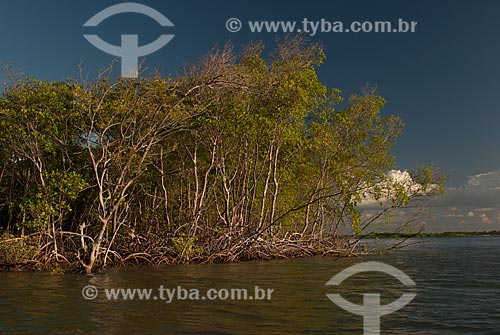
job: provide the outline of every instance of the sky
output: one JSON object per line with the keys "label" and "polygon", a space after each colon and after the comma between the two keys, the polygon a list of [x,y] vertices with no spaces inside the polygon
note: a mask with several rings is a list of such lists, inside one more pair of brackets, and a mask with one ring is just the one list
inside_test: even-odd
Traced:
{"label": "sky", "polygon": [[[175,26],[163,27],[150,17],[135,13],[123,13],[109,17],[95,27],[83,27],[85,22],[103,9],[123,1],[81,0],[20,0],[12,1],[1,0],[0,5],[0,63],[44,80],[64,80],[68,78],[95,79],[99,71],[113,63],[120,64],[120,58],[104,53],[84,38],[83,34],[95,34],[110,44],[120,45],[122,34],[139,34],[139,45],[149,44],[162,34],[171,34],[175,37],[161,49],[138,60],[146,69],[158,69],[165,75],[176,75],[183,66],[201,57],[216,45],[221,46],[230,40],[236,48],[251,41],[262,41],[271,50],[277,37],[282,37],[283,33],[251,31],[248,21],[297,21],[297,28],[305,18],[309,21],[341,22],[348,27],[354,21],[364,22],[387,21],[397,25],[399,19],[417,22],[415,32],[397,33],[353,32],[318,32],[309,39],[323,44],[327,58],[318,71],[320,80],[330,88],[340,88],[345,97],[358,92],[368,83],[376,85],[388,102],[382,114],[400,116],[407,126],[393,152],[396,157],[396,168],[403,171],[431,163],[448,175],[447,194],[430,204],[436,217],[428,222],[429,231],[464,230],[500,230],[500,103],[500,2],[492,0],[468,1],[390,1],[346,0],[273,1],[267,0],[241,1],[161,1],[145,0],[136,2],[153,8],[169,19]],[[232,18],[238,18],[242,24],[238,32],[230,32],[225,23]],[[119,64],[113,73],[119,76]]]}

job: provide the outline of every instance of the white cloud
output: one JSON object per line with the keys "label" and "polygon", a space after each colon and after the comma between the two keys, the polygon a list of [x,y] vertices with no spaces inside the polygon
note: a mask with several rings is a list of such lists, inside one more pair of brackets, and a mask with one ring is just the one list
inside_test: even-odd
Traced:
{"label": "white cloud", "polygon": [[421,195],[432,192],[439,187],[436,185],[432,184],[425,187],[421,184],[415,182],[408,171],[394,170],[390,170],[387,174],[387,180],[386,180],[378,184],[382,191],[381,199],[378,200],[372,195],[373,189],[365,191],[361,205],[362,206],[374,205],[386,202],[395,195],[398,187],[403,187],[403,188],[407,194],[417,195]]}
{"label": "white cloud", "polygon": [[465,216],[462,214],[447,214],[443,216],[446,218],[462,218]]}
{"label": "white cloud", "polygon": [[500,230],[500,169],[484,173],[475,175],[468,178],[466,183],[460,187],[448,187],[444,195],[431,202],[430,206],[433,207],[434,218],[428,227],[429,231],[475,230],[479,231],[484,230]]}
{"label": "white cloud", "polygon": [[467,182],[464,186],[447,188],[445,195],[434,202],[434,206],[451,207],[472,207],[485,210],[489,208],[493,210],[500,207],[500,169],[490,172],[476,175],[469,177]]}
{"label": "white cloud", "polygon": [[481,221],[481,223],[487,224],[491,224],[493,222],[486,214],[482,214],[480,215]]}
{"label": "white cloud", "polygon": [[487,212],[494,211],[497,209],[495,208],[492,207],[488,208],[478,208],[474,211],[479,212]]}
{"label": "white cloud", "polygon": [[404,187],[407,192],[412,193],[426,193],[434,191],[437,187],[437,185],[429,185],[426,187],[420,184],[415,182],[408,171],[394,170],[388,172],[388,179],[394,183],[398,183]]}
{"label": "white cloud", "polygon": [[[500,230],[500,169],[480,174],[469,177],[464,185],[460,187],[448,187],[444,195],[434,198],[430,198],[431,202],[427,202],[428,211],[424,216],[430,215],[424,218],[428,221],[426,230],[431,232],[436,231],[479,231]],[[405,171],[393,170],[388,173],[388,177],[394,182],[398,182],[407,189],[418,189],[419,185],[412,180],[410,174]],[[378,212],[376,202],[373,198],[367,197],[362,203],[365,215],[369,212]],[[396,213],[393,211],[395,218],[394,222],[403,222],[405,219],[396,219]],[[412,208],[403,209],[411,216],[411,212]],[[412,209],[417,209],[418,206]]]}

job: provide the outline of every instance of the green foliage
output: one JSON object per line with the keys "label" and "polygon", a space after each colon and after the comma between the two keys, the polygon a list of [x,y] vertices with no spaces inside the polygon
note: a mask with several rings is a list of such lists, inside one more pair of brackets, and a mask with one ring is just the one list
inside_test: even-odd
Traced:
{"label": "green foliage", "polygon": [[4,264],[21,264],[33,260],[38,252],[39,248],[36,239],[33,237],[26,236],[22,237],[15,237],[14,235],[7,233],[3,233],[0,237],[0,262]]}
{"label": "green foliage", "polygon": [[19,205],[20,213],[26,220],[19,222],[18,228],[25,228],[36,229],[48,227],[52,220],[60,215],[72,211],[70,204],[76,199],[81,191],[88,185],[77,172],[52,171],[44,173],[44,180],[47,182],[45,190],[40,189],[33,195],[23,197]]}
{"label": "green foliage", "polygon": [[51,216],[53,216],[57,214],[56,210],[49,205],[51,204],[46,202],[41,193],[37,193],[31,197],[27,197],[23,198],[19,206],[21,215],[26,216],[26,221],[22,221],[18,222],[18,228],[24,228],[39,229],[48,228],[50,221]]}
{"label": "green foliage", "polygon": [[50,272],[52,276],[53,275],[57,276],[60,275],[64,275],[64,270],[60,265],[59,263],[55,263]]}
{"label": "green foliage", "polygon": [[203,249],[196,246],[197,238],[191,238],[184,236],[180,236],[172,239],[173,246],[175,251],[179,256],[186,260],[192,259],[195,255],[196,256],[203,254]]}

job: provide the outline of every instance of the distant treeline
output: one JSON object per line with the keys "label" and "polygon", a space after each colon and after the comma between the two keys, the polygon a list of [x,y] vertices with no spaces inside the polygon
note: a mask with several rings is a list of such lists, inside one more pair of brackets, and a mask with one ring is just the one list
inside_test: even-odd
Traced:
{"label": "distant treeline", "polygon": [[[237,56],[230,46],[212,52],[174,78],[150,77],[111,80],[104,76],[93,82],[45,82],[31,77],[21,77],[4,84],[0,104],[0,228],[3,232],[0,248],[0,263],[48,269],[62,263],[89,273],[108,264],[192,262],[217,262],[326,253],[348,253],[353,249],[338,233],[339,226],[347,226],[356,234],[360,233],[374,220],[362,221],[358,205],[364,196],[390,201],[391,208],[403,206],[416,195],[406,191],[403,186],[383,183],[394,161],[390,151],[404,124],[395,116],[382,117],[380,112],[386,101],[372,88],[350,97],[345,108],[337,107],[342,100],[339,89],[328,90],[318,79],[315,68],[325,60],[321,47],[298,38],[289,38],[279,42],[271,56],[262,57],[262,44],[249,44]],[[412,177],[422,184],[432,183],[432,169],[423,168]]]}
{"label": "distant treeline", "polygon": [[382,232],[375,233],[363,234],[359,237],[364,238],[418,238],[441,237],[454,237],[477,236],[500,236],[500,231],[485,231],[481,232],[452,232],[430,233],[418,233],[414,234],[402,233],[380,233]]}

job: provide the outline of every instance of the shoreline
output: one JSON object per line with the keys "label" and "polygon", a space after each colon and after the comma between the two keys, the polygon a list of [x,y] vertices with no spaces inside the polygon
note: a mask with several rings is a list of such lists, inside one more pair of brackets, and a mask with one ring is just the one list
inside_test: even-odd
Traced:
{"label": "shoreline", "polygon": [[[398,233],[372,233],[350,238],[295,240],[255,241],[250,249],[237,255],[223,253],[208,255],[197,255],[187,260],[183,260],[174,252],[159,259],[153,255],[147,255],[141,252],[128,254],[124,259],[112,261],[105,265],[101,264],[95,269],[97,273],[107,268],[138,266],[154,267],[164,265],[189,264],[211,264],[215,263],[226,264],[253,261],[268,261],[278,259],[292,259],[319,256],[349,257],[363,255],[357,247],[355,241],[370,239],[399,239],[422,238],[449,237],[496,236],[500,236],[500,231],[483,231],[481,232],[452,232],[408,234]],[[66,273],[85,273],[78,262],[69,262],[61,260],[54,262],[44,263],[38,259],[24,259],[14,263],[0,262],[0,272],[28,272],[47,271],[54,275],[58,275]]]}
{"label": "shoreline", "polygon": [[452,232],[430,233],[418,233],[414,234],[394,233],[373,233],[367,234],[360,236],[360,239],[385,238],[423,238],[446,237],[459,237],[482,236],[500,236],[500,231],[493,231],[471,232],[462,232]]}
{"label": "shoreline", "polygon": [[[247,245],[241,244],[223,252],[209,253],[196,247],[188,258],[182,257],[182,252],[169,247],[161,253],[157,251],[150,253],[129,251],[119,258],[110,258],[106,264],[97,263],[93,273],[99,273],[106,269],[134,266],[144,266],[152,268],[163,265],[196,264],[226,264],[256,261],[267,261],[279,259],[292,259],[322,256],[346,257],[362,255],[356,247],[356,239],[346,238],[315,238],[293,239],[274,239],[269,240],[258,239]],[[21,256],[10,262],[0,252],[0,272],[30,272],[47,271],[54,275],[58,275],[66,273],[85,273],[82,262],[69,252],[64,255],[59,254],[57,258],[47,260],[36,256],[26,257]],[[22,241],[22,239],[13,239],[17,241]]]}

